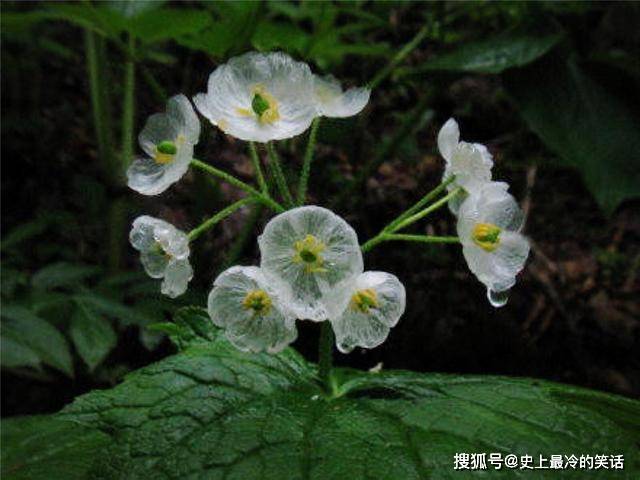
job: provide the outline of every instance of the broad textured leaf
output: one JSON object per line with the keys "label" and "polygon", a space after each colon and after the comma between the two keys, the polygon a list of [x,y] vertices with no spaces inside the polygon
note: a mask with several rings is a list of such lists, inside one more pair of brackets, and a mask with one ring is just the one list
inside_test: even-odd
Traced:
{"label": "broad textured leaf", "polygon": [[558,33],[552,33],[544,35],[538,35],[522,33],[514,33],[461,46],[453,51],[430,60],[417,68],[403,69],[401,75],[408,75],[418,74],[429,71],[456,71],[493,74],[500,73],[511,68],[524,66],[539,58],[546,53],[561,40],[562,35]]}
{"label": "broad textured leaf", "polygon": [[64,287],[76,285],[82,283],[82,281],[95,275],[101,271],[100,267],[88,265],[70,263],[66,262],[58,262],[44,267],[34,274],[31,281],[33,286],[40,289],[50,289],[60,287]]}
{"label": "broad textured leaf", "polygon": [[551,56],[527,68],[513,71],[506,75],[506,86],[520,110],[521,115],[530,127],[553,152],[557,154],[564,164],[578,168],[581,172],[587,186],[605,212],[610,213],[625,199],[640,196],[640,116],[625,102],[594,81],[573,59],[564,60],[558,56]]}
{"label": "broad textured leaf", "polygon": [[[395,479],[458,478],[460,473],[452,469],[455,452],[495,452],[520,455],[623,454],[626,460],[625,471],[615,478],[637,478],[640,407],[637,401],[542,381],[488,377],[462,377],[395,372],[379,373],[347,372],[336,396],[326,397],[317,385],[314,369],[290,349],[277,356],[243,354],[235,350],[222,338],[195,344],[178,355],[129,375],[118,388],[86,394],[59,415],[64,418],[95,427],[112,436],[112,443],[97,456],[89,478],[124,479],[148,478],[151,472],[155,479],[344,479]],[[557,472],[503,470],[491,475],[504,478],[556,478]],[[565,471],[566,478],[584,478],[584,470]]]}
{"label": "broad textured leaf", "polygon": [[1,423],[2,441],[2,460],[1,475],[3,479],[20,480],[46,479],[53,480],[73,480],[86,478],[86,473],[97,455],[109,443],[109,437],[99,431],[47,416],[32,416],[3,419]]}
{"label": "broad textured leaf", "polygon": [[0,355],[2,367],[7,368],[33,368],[38,369],[41,363],[38,354],[18,340],[15,340],[3,334],[0,338]]}
{"label": "broad textured leaf", "polygon": [[69,332],[78,353],[91,371],[103,361],[115,346],[117,342],[117,336],[109,321],[99,315],[94,311],[84,302],[78,301],[72,317]]}
{"label": "broad textured leaf", "polygon": [[94,292],[88,292],[73,296],[77,301],[84,302],[92,308],[110,318],[117,318],[123,326],[135,325],[143,326],[154,323],[153,318],[141,312],[105,295]]}
{"label": "broad textured leaf", "polygon": [[3,318],[1,335],[15,343],[20,344],[37,354],[41,362],[61,371],[72,378],[73,375],[73,365],[68,344],[63,336],[56,328],[27,309],[23,307],[7,305],[3,305],[1,312]]}

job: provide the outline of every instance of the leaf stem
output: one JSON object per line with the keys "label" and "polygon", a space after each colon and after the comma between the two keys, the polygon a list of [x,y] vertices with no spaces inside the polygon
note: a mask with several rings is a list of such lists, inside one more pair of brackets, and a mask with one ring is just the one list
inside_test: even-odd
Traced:
{"label": "leaf stem", "polygon": [[331,373],[333,362],[333,350],[334,336],[331,324],[327,319],[321,324],[321,328],[319,340],[319,346],[318,367],[319,377],[324,389],[329,393],[333,392],[333,387],[331,381]]}
{"label": "leaf stem", "polygon": [[205,221],[197,227],[191,230],[188,234],[189,241],[192,241],[196,239],[205,232],[230,215],[245,205],[257,201],[257,198],[253,196],[248,196],[232,204],[221,210]]}
{"label": "leaf stem", "polygon": [[287,208],[292,208],[294,204],[292,196],[286,182],[279,157],[272,142],[268,142],[267,145],[267,149],[270,160],[269,165],[271,168],[276,181],[276,185]]}
{"label": "leaf stem", "polygon": [[432,236],[408,234],[400,234],[384,233],[383,233],[371,239],[361,246],[362,252],[367,252],[379,244],[386,241],[405,241],[427,243],[459,243],[459,237],[451,236]]}
{"label": "leaf stem", "polygon": [[317,137],[321,117],[316,117],[313,121],[311,127],[308,142],[304,157],[302,170],[300,176],[297,193],[297,205],[300,206],[305,203],[308,184],[311,168]]}
{"label": "leaf stem", "polygon": [[269,194],[269,190],[261,167],[260,160],[255,142],[249,142],[249,149],[252,162],[258,183],[263,194]]}
{"label": "leaf stem", "polygon": [[284,212],[286,210],[281,205],[266,194],[260,192],[248,184],[229,174],[195,158],[190,161],[192,166],[221,179],[226,182],[254,196],[262,203],[278,213]]}
{"label": "leaf stem", "polygon": [[447,204],[447,202],[456,196],[463,190],[460,186],[443,197],[426,208],[406,218],[399,223],[393,230],[393,232],[403,229],[421,219],[445,205]]}

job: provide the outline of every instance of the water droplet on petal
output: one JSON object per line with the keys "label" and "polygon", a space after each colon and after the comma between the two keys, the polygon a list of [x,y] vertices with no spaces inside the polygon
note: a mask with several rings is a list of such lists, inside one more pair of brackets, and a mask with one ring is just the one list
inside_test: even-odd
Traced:
{"label": "water droplet on petal", "polygon": [[349,344],[341,342],[337,344],[337,347],[340,352],[344,354],[348,354],[352,352],[354,349],[354,345]]}
{"label": "water droplet on petal", "polygon": [[487,297],[489,301],[492,306],[498,308],[503,306],[507,303],[509,295],[509,290],[498,292],[494,291],[490,289],[487,289]]}

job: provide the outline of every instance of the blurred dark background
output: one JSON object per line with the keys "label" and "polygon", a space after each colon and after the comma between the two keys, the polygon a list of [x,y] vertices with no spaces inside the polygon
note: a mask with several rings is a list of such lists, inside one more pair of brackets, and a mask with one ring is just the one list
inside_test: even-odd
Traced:
{"label": "blurred dark background", "polygon": [[[363,242],[440,181],[444,165],[434,145],[439,127],[452,115],[459,121],[464,140],[486,144],[495,157],[494,177],[508,182],[527,215],[526,233],[533,241],[532,255],[506,307],[495,310],[486,301],[484,288],[468,271],[458,245],[385,244],[365,256],[366,269],[394,272],[408,290],[407,312],[381,348],[337,357],[337,364],[428,371],[540,377],[636,397],[640,396],[640,314],[638,270],[640,263],[640,3],[405,2],[141,2],[59,3],[2,2],[2,259],[2,416],[56,411],[80,393],[117,383],[127,372],[173,353],[171,343],[148,325],[169,319],[178,306],[203,303],[213,278],[230,264],[257,264],[257,236],[271,213],[258,209],[241,211],[196,242],[193,255],[196,274],[187,294],[174,301],[159,296],[159,283],[147,278],[126,239],[132,219],[143,213],[159,216],[188,231],[241,193],[193,172],[159,197],[144,197],[125,188],[122,179],[123,163],[148,115],[163,110],[168,95],[204,92],[210,71],[230,57],[249,50],[284,50],[310,64],[315,72],[331,73],[349,86],[379,82],[364,113],[346,120],[323,119],[310,187],[310,202],[329,206],[353,224]],[[245,144],[207,126],[196,149],[198,156],[251,182],[252,170]],[[307,134],[278,145],[290,177],[296,179]],[[444,209],[414,230],[443,235],[456,234],[453,217]],[[296,347],[311,361],[316,358],[317,325],[301,322]],[[408,55],[399,64],[390,63],[408,43]]]}

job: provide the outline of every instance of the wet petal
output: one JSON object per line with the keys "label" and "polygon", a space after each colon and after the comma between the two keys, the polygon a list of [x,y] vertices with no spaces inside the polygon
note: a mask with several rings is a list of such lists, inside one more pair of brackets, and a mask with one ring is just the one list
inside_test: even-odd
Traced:
{"label": "wet petal", "polygon": [[323,77],[314,76],[314,92],[318,110],[320,115],[331,117],[349,117],[357,114],[365,107],[369,100],[371,92],[368,88],[352,88],[344,92],[339,82],[332,76]]}
{"label": "wet petal", "polygon": [[457,122],[451,117],[443,126],[439,132],[437,142],[440,153],[445,160],[449,162],[459,142],[460,134]]}
{"label": "wet petal", "polygon": [[172,298],[175,298],[183,294],[187,289],[188,284],[193,277],[193,270],[187,258],[180,260],[172,259],[167,265],[164,274],[164,279],[161,286],[161,292],[166,295]]}

